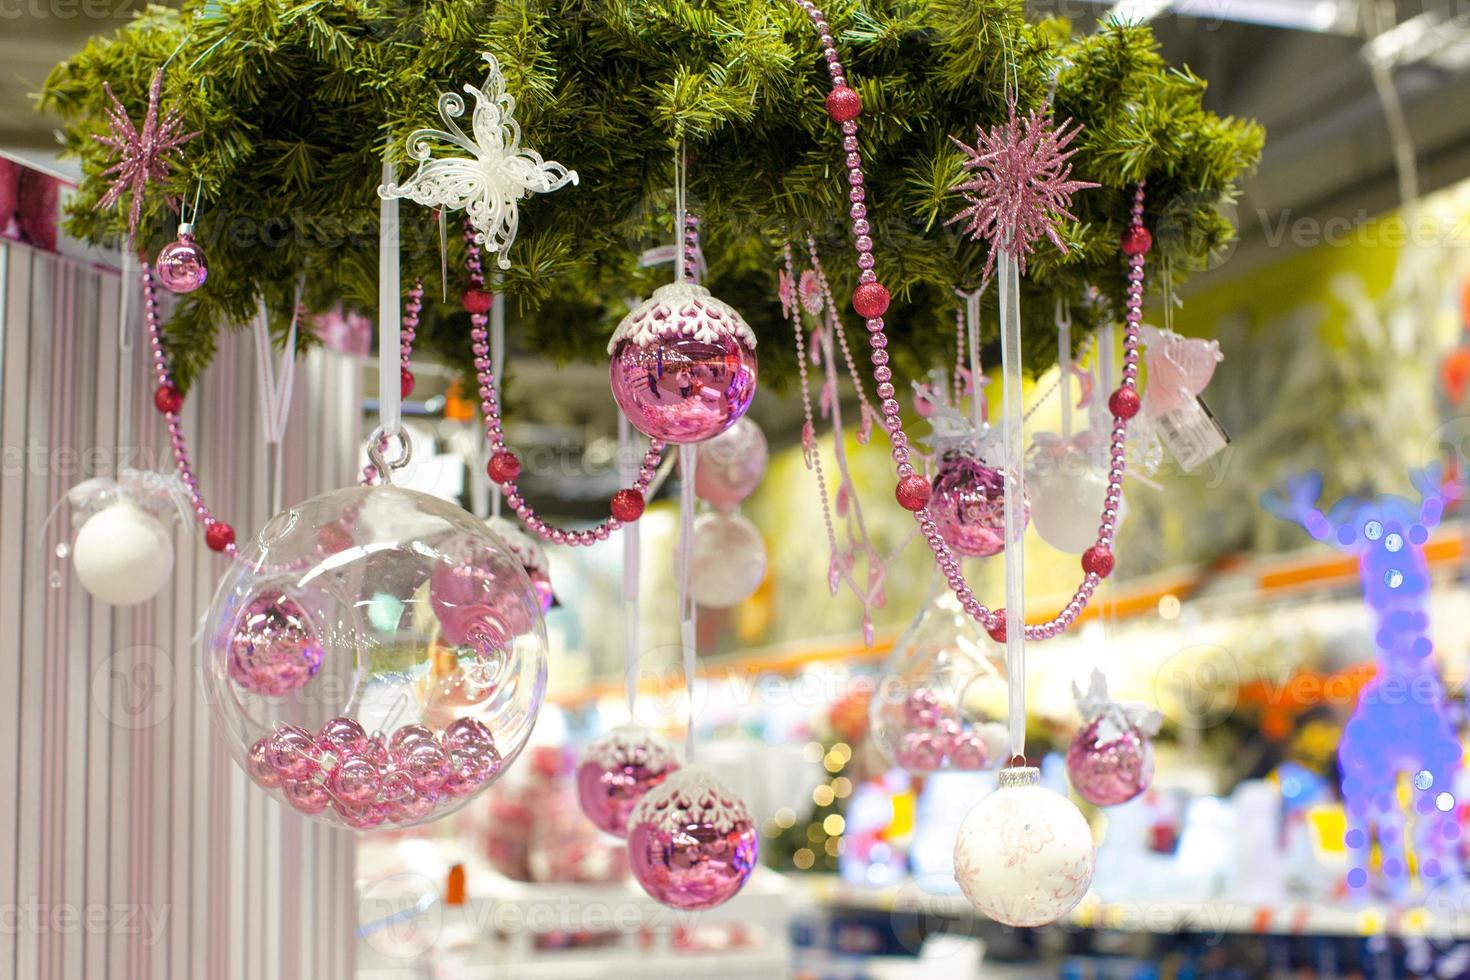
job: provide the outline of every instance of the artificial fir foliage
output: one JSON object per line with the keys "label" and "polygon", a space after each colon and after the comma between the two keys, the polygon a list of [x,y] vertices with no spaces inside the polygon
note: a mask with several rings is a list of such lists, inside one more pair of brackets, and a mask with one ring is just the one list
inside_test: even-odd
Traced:
{"label": "artificial fir foliage", "polygon": [[[411,174],[403,138],[416,127],[438,124],[437,97],[483,80],[482,50],[500,58],[527,146],[580,172],[581,185],[521,202],[521,228],[504,281],[519,345],[555,358],[603,359],[608,332],[632,302],[669,277],[669,270],[638,268],[639,252],[672,236],[672,163],[681,139],[688,154],[690,207],[702,217],[712,291],[742,311],[762,340],[762,378],[787,372],[789,338],[774,293],[780,245],[814,235],[841,296],[854,284],[839,133],[824,111],[825,66],[804,13],[785,0],[521,0],[432,2],[188,0],[181,10],[150,8],[115,36],[98,39],[50,74],[40,101],[66,118],[66,149],[80,156],[87,175],[68,220],[70,231],[94,241],[116,237],[126,226],[121,212],[95,213],[106,153],[91,137],[104,127],[105,80],[133,114],[141,113],[152,71],[167,61],[163,104],[179,107],[186,130],[201,130],[169,185],[150,189],[138,238],[149,255],[173,236],[176,220],[164,205],[164,189],[181,195],[203,185],[198,235],[212,263],[208,286],[184,299],[167,329],[176,378],[185,386],[210,360],[216,329],[246,323],[261,292],[284,328],[292,284],[306,271],[308,306],[376,308],[377,187],[385,148]],[[915,370],[952,349],[953,287],[976,285],[986,254],[943,222],[961,206],[962,153],[952,142],[1005,119],[1007,81],[1016,86],[1022,112],[1054,94],[1055,117],[1081,123],[1074,176],[1103,185],[1074,199],[1078,221],[1062,228],[1068,256],[1046,242],[1031,259],[1024,287],[1029,366],[1042,367],[1054,357],[1053,297],[1065,297],[1083,329],[1120,309],[1125,266],[1117,247],[1134,183],[1149,180],[1149,222],[1176,278],[1230,241],[1235,231],[1219,211],[1259,155],[1263,136],[1258,126],[1203,111],[1204,81],[1164,63],[1146,27],[1109,26],[1076,38],[1060,22],[1027,23],[1021,0],[836,0],[827,8],[852,82],[864,100],[861,130],[879,276],[895,295],[889,325],[899,369]],[[440,277],[436,215],[404,202],[404,282]],[[469,329],[452,302],[425,312],[420,345],[463,358]],[[451,269],[460,268],[458,224],[450,229]]]}

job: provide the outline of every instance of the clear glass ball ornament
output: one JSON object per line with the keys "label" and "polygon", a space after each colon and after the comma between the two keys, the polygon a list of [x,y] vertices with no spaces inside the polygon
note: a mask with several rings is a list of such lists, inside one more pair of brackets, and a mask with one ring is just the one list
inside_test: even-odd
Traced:
{"label": "clear glass ball ornament", "polygon": [[972,618],[965,614],[952,594],[947,592],[928,603],[897,642],[883,666],[869,707],[871,732],[888,761],[916,775],[943,770],[975,771],[995,768],[1006,760],[1008,749],[1008,687],[1003,648],[989,641]]}
{"label": "clear glass ball ornament", "polygon": [[976,910],[996,921],[1016,927],[1036,927],[1055,922],[1073,909],[1087,893],[1095,868],[1095,850],[1089,824],[1068,798],[1040,786],[1037,768],[1009,768],[1001,771],[999,788],[976,805],[962,821],[955,841],[954,878]]}
{"label": "clear glass ball ornament", "polygon": [[738,312],[695,283],[674,283],[658,288],[651,297],[630,312],[615,331],[609,345],[611,386],[616,402],[635,428],[651,437],[675,444],[698,443],[729,429],[748,409],[755,392],[757,369],[754,334]]}
{"label": "clear glass ball ornament", "polygon": [[324,822],[360,829],[412,826],[454,812],[498,777],[524,747],[542,703],[547,677],[547,641],[539,596],[517,556],[477,518],[438,498],[390,485],[335,490],[294,506],[272,518],[225,572],[206,619],[204,681],[213,716],[233,756],[255,783],[287,806]]}
{"label": "clear glass ball ornament", "polygon": [[[929,508],[944,540],[957,554],[973,558],[991,557],[1000,554],[1006,548],[1005,519],[1005,476],[1002,470],[988,466],[974,456],[963,452],[952,452],[943,457],[934,480]],[[1019,529],[1023,532],[1030,519],[1030,503],[1023,497],[1024,504]]]}
{"label": "clear glass ball ornament", "polygon": [[737,512],[711,511],[701,515],[694,521],[689,591],[697,603],[708,608],[730,608],[744,601],[756,592],[765,577],[768,559],[763,539],[757,526]]}

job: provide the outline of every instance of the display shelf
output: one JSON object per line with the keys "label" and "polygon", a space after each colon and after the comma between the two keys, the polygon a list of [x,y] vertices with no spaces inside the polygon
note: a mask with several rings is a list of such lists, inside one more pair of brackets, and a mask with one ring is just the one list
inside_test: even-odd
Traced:
{"label": "display shelf", "polygon": [[[1396,908],[1379,904],[1337,906],[1313,902],[1263,903],[1246,900],[1162,898],[1104,902],[1091,895],[1058,925],[1075,930],[1097,929],[1121,932],[1275,935],[1429,937],[1439,939],[1470,940],[1470,917],[1447,908],[1439,915],[1423,907]],[[912,883],[884,888],[859,887],[833,876],[807,875],[804,883],[811,899],[825,906],[959,919],[979,917],[964,896],[926,893]]]}

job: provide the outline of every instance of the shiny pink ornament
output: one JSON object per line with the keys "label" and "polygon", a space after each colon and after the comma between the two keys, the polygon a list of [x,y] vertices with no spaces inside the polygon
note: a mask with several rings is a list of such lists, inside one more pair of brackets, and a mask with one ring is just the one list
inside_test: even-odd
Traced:
{"label": "shiny pink ornament", "polygon": [[450,794],[457,796],[469,795],[498,774],[502,764],[502,758],[488,729],[476,719],[462,718],[450,724],[441,738],[442,747],[449,756],[449,773],[442,788]]}
{"label": "shiny pink ornament", "polygon": [[378,766],[367,759],[357,756],[347,756],[331,772],[327,780],[327,787],[335,802],[362,805],[373,803],[377,799],[383,776]]}
{"label": "shiny pink ornament", "polygon": [[644,796],[629,818],[628,848],[631,870],[645,891],[656,900],[672,908],[688,910],[713,908],[733,897],[746,883],[756,864],[758,845],[756,828],[746,806],[706,770],[693,766],[680,769]]}
{"label": "shiny pink ornament", "polygon": [[361,804],[349,802],[339,798],[333,798],[332,806],[337,815],[345,825],[353,829],[368,830],[376,828],[386,819],[389,810],[389,806],[370,803]]}
{"label": "shiny pink ornament", "polygon": [[180,226],[177,239],[167,245],[160,251],[155,264],[156,273],[160,282],[173,293],[180,294],[190,293],[205,284],[208,273],[208,265],[203,249],[192,237],[192,225],[186,223]]}
{"label": "shiny pink ornament", "polygon": [[246,770],[253,781],[264,788],[274,788],[280,786],[282,781],[282,775],[271,764],[267,756],[268,739],[263,738],[252,745],[247,756]]}
{"label": "shiny pink ornament", "polygon": [[895,761],[902,768],[912,773],[920,774],[934,771],[940,768],[943,763],[947,738],[939,734],[928,732],[910,732],[903,733],[894,752]]}
{"label": "shiny pink ornament", "polygon": [[627,837],[629,816],[643,796],[666,779],[680,765],[671,752],[648,732],[638,726],[622,726],[590,744],[576,772],[578,797],[583,812],[593,824],[606,833],[622,838]]}
{"label": "shiny pink ornament", "polygon": [[308,732],[296,726],[285,725],[280,727],[267,738],[264,750],[265,761],[285,780],[292,781],[304,779],[317,771],[319,748]]}
{"label": "shiny pink ornament", "polygon": [[340,755],[355,754],[366,754],[370,752],[372,740],[360,724],[350,717],[340,716],[328,720],[321,728],[316,736],[319,745]]}
{"label": "shiny pink ornament", "polygon": [[398,753],[397,762],[400,770],[410,778],[416,793],[433,793],[441,789],[451,773],[451,759],[449,753],[434,740],[413,742]]}
{"label": "shiny pink ornament", "polygon": [[678,444],[701,442],[727,430],[749,407],[755,391],[757,372],[754,333],[735,310],[712,296],[707,289],[691,283],[676,283],[663,286],[624,318],[609,343],[611,385],[616,402],[634,426],[651,437]]}
{"label": "shiny pink ornament", "polygon": [[425,741],[437,743],[437,739],[432,730],[422,724],[408,724],[395,729],[388,738],[387,748],[390,754],[397,755],[411,745]]}
{"label": "shiny pink ornament", "polygon": [[298,603],[279,592],[268,592],[251,601],[241,614],[229,639],[228,670],[230,678],[242,688],[253,693],[271,697],[280,697],[299,689],[314,677],[322,663],[323,649],[303,609]]}
{"label": "shiny pink ornament", "polygon": [[983,739],[974,731],[966,730],[953,735],[950,740],[948,750],[949,763],[952,768],[960,770],[984,770],[989,762],[989,753]]}
{"label": "shiny pink ornament", "polygon": [[457,564],[441,563],[431,573],[429,594],[430,604],[439,620],[444,642],[453,647],[470,647],[483,657],[498,661],[508,652],[512,638],[531,629],[537,611],[529,607],[523,584],[516,581],[520,576],[511,574],[509,567],[502,563],[477,562],[472,560]]}
{"label": "shiny pink ornament", "polygon": [[[968,557],[990,557],[1001,553],[1006,547],[1005,529],[1004,478],[1001,471],[987,466],[969,454],[951,453],[943,459],[933,486],[930,510],[944,540],[955,552]],[[1029,522],[1029,501],[1027,499],[1021,522],[1022,530]]]}
{"label": "shiny pink ornament", "polygon": [[401,799],[390,800],[384,804],[386,813],[385,820],[397,824],[411,824],[419,822],[432,813],[437,805],[439,797],[432,793],[405,796]]}
{"label": "shiny pink ornament", "polygon": [[937,726],[943,714],[939,697],[931,690],[925,687],[917,687],[909,694],[905,703],[905,720],[912,729],[927,729]]}
{"label": "shiny pink ornament", "polygon": [[533,570],[528,572],[532,585],[543,613],[549,612],[556,600],[551,582],[546,573],[537,570]]}
{"label": "shiny pink ornament", "polygon": [[726,431],[700,444],[695,472],[695,494],[719,510],[728,511],[737,506],[756,489],[767,467],[768,447],[765,437],[758,425],[747,417],[742,417]]}
{"label": "shiny pink ornament", "polygon": [[492,516],[486,522],[488,529],[501,541],[520,563],[527,574],[543,613],[550,611],[555,597],[549,576],[550,570],[549,561],[543,546],[536,538],[527,532],[519,522],[506,517]]}
{"label": "shiny pink ornament", "polygon": [[1073,738],[1066,755],[1069,780],[1074,789],[1085,799],[1098,806],[1109,806],[1124,803],[1140,795],[1150,784],[1154,769],[1154,755],[1151,740],[1137,728],[1127,727],[1107,738],[1099,731],[1107,719],[1096,719]]}
{"label": "shiny pink ornament", "polygon": [[283,784],[282,789],[288,803],[299,812],[310,815],[319,814],[326,810],[331,801],[331,797],[325,786],[314,780],[303,779],[301,780],[288,780]]}

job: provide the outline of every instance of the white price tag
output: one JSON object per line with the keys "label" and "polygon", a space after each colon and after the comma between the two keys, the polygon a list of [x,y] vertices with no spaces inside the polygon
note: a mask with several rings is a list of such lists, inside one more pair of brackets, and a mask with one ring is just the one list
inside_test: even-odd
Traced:
{"label": "white price tag", "polygon": [[1190,473],[1226,448],[1230,441],[1223,428],[1201,399],[1196,398],[1182,408],[1159,414],[1156,421],[1159,438],[1186,474]]}

